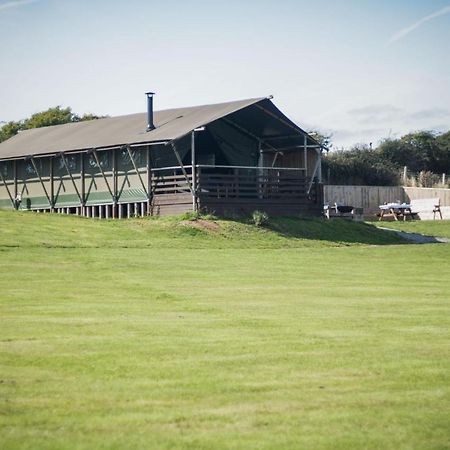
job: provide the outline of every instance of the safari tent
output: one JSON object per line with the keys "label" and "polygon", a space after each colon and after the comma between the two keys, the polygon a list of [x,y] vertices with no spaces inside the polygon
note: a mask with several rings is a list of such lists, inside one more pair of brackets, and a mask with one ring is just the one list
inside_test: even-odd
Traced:
{"label": "safari tent", "polygon": [[313,215],[322,213],[323,191],[321,180],[321,155],[323,148],[314,138],[285,116],[273,103],[271,97],[250,99],[217,104],[153,111],[153,93],[147,93],[147,112],[26,130],[0,144],[0,207],[82,215],[92,217],[119,218],[134,215],[160,215],[195,211],[208,211],[217,214],[246,214],[258,209],[273,215]]}

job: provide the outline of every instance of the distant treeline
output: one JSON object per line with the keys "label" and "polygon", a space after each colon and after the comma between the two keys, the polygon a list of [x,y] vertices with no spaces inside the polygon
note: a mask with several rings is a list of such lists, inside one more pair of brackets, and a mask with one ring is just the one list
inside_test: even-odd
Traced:
{"label": "distant treeline", "polygon": [[57,106],[44,111],[34,114],[29,118],[18,121],[12,121],[8,122],[0,128],[0,142],[1,142],[17,134],[18,132],[29,129],[61,124],[91,120],[100,118],[101,116],[90,114],[85,114],[80,116],[72,112],[71,107],[64,108]]}
{"label": "distant treeline", "polygon": [[444,173],[448,175],[450,171],[450,131],[441,134],[425,131],[408,134],[398,139],[385,139],[376,149],[365,145],[357,145],[348,150],[340,150],[330,151],[323,159],[323,174],[326,182],[330,184],[357,185],[397,185],[403,183],[402,175],[404,166],[407,166],[409,174],[417,175],[421,173],[422,180],[427,180],[419,184],[432,184],[441,179],[439,176]]}

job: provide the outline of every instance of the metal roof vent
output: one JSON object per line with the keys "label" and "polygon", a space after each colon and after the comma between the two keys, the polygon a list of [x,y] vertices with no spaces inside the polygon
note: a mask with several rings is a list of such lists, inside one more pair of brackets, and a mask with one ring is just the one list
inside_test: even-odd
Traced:
{"label": "metal roof vent", "polygon": [[146,130],[147,132],[152,130],[156,128],[155,127],[153,117],[153,96],[156,94],[153,92],[146,92],[147,100],[147,128]]}

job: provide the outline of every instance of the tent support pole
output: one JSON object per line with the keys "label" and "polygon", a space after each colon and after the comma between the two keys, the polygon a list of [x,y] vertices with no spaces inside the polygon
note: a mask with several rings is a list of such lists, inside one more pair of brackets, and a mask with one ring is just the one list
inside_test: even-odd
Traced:
{"label": "tent support pole", "polygon": [[276,161],[278,157],[279,153],[277,150],[274,155],[274,157],[272,163],[272,167],[275,167]]}
{"label": "tent support pole", "polygon": [[307,135],[304,131],[297,127],[284,120],[277,115],[270,111],[265,108],[257,103],[255,103],[254,106],[255,106],[264,112],[277,120],[290,128],[298,132],[299,131]]}
{"label": "tent support pole", "polygon": [[81,204],[81,208],[82,214],[80,215],[84,216],[85,214],[85,200],[86,196],[85,191],[85,178],[84,157],[84,153],[80,153],[80,164],[81,184],[81,199],[82,199]]}
{"label": "tent support pole", "polygon": [[[308,134],[303,130],[293,125],[281,118],[277,115],[270,111],[265,108],[257,103],[253,105],[258,108],[264,112],[277,120],[285,125],[298,132],[299,131],[304,134],[304,137],[307,138]],[[317,143],[321,148],[325,148],[324,146],[319,144],[314,138],[310,137],[310,138],[313,142],[317,142]]]}
{"label": "tent support pole", "polygon": [[319,157],[316,162],[313,173],[312,174],[307,191],[307,194],[309,194],[311,190],[314,180],[315,177],[317,172],[319,171],[320,174],[320,166],[321,158]]}
{"label": "tent support pole", "polygon": [[318,171],[318,175],[319,183],[322,183],[322,153],[321,149],[316,149],[317,154],[319,163]]}
{"label": "tent support pole", "polygon": [[71,180],[77,195],[81,203],[83,202],[77,186],[67,163],[64,153],[61,153],[61,157],[64,165],[69,176]]}
{"label": "tent support pole", "polygon": [[197,207],[197,198],[196,193],[197,189],[196,176],[196,170],[195,166],[196,162],[195,145],[195,130],[193,130],[191,134],[191,156],[192,176],[192,180],[193,202],[193,211],[196,212],[198,208]]}
{"label": "tent support pole", "polygon": [[34,169],[42,186],[47,199],[50,207],[52,210],[54,206],[52,200],[49,195],[44,183],[38,170],[33,156],[30,156],[30,159]]}
{"label": "tent support pole", "polygon": [[2,182],[5,187],[9,197],[12,205],[14,209],[18,209],[16,207],[16,204],[8,186],[8,185],[2,174],[1,169],[0,171],[0,177]]}
{"label": "tent support pole", "polygon": [[270,148],[272,150],[276,152],[278,151],[275,147],[268,143],[263,139],[262,139],[246,129],[240,125],[239,125],[233,121],[227,118],[223,117],[224,118],[220,119],[237,129],[251,137],[256,140],[261,144],[263,144]]}
{"label": "tent support pole", "polygon": [[103,169],[100,164],[97,153],[95,149],[92,149],[92,152],[94,156],[96,163],[102,175],[107,186],[109,192],[113,202],[115,199],[115,197],[111,189],[110,185],[104,172]]}
{"label": "tent support pole", "polygon": [[191,182],[183,164],[180,156],[176,148],[176,146],[174,142],[170,142],[171,145],[177,160],[179,164],[183,174],[186,179],[187,183],[192,194],[194,197],[194,193]]}
{"label": "tent support pole", "polygon": [[[55,205],[56,201],[55,199],[54,186],[54,159],[53,155],[49,157],[50,171],[50,196],[52,200],[52,205]],[[52,207],[50,212],[54,211]]]}
{"label": "tent support pole", "polygon": [[126,148],[131,161],[135,171],[136,171],[137,174],[142,186],[147,197],[148,199],[148,192],[144,182],[140,173],[138,169],[134,159],[132,155],[131,150],[129,145],[127,145]]}
{"label": "tent support pole", "polygon": [[304,139],[304,145],[303,149],[304,157],[304,163],[305,177],[307,177],[307,142],[307,137],[305,134]]}
{"label": "tent support pole", "polygon": [[112,213],[111,215],[113,219],[118,217],[117,216],[117,212],[118,206],[117,208],[118,196],[118,187],[117,170],[118,166],[117,161],[117,149],[111,149],[112,166],[113,180],[113,198]]}
{"label": "tent support pole", "polygon": [[151,146],[147,145],[146,159],[147,177],[147,190],[148,194],[147,203],[147,215],[150,215],[150,208],[152,199],[151,198],[151,178],[150,157],[150,147]]}
{"label": "tent support pole", "polygon": [[14,177],[14,198],[16,199],[18,195],[18,190],[17,173],[17,160],[15,160],[13,161]]}

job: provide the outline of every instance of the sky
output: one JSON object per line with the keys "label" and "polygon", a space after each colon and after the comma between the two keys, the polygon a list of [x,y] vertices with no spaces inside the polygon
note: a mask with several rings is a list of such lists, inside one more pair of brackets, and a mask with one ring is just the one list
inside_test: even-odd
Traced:
{"label": "sky", "polygon": [[145,0],[0,0],[0,122],[22,119],[53,106],[70,106],[77,114],[90,113],[112,116],[146,111],[145,91],[155,91],[155,109],[196,105],[273,95],[275,104],[302,128],[332,134],[333,148],[347,148],[357,144],[379,143],[382,139],[399,137],[409,132],[421,130],[446,131],[450,129],[450,0],[207,0]]}

